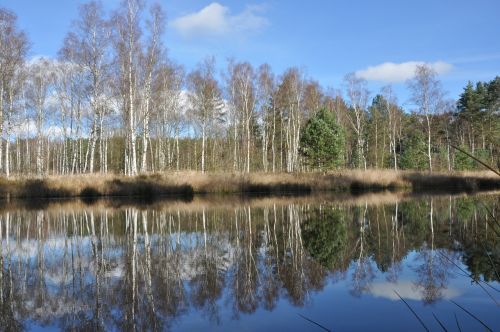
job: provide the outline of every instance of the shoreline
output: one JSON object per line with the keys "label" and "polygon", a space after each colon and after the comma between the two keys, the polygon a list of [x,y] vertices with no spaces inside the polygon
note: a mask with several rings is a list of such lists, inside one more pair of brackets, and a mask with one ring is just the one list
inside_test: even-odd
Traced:
{"label": "shoreline", "polygon": [[88,174],[82,175],[52,176],[37,178],[12,177],[8,179],[0,177],[0,199],[35,199],[58,198],[79,198],[83,200],[90,200],[104,198],[143,198],[147,199],[172,196],[178,198],[192,199],[194,195],[221,194],[239,194],[243,196],[269,196],[308,195],[312,193],[322,192],[358,194],[382,192],[441,193],[471,193],[500,189],[500,178],[492,172],[442,173],[433,173],[410,171],[376,170],[344,170],[325,173],[224,173],[218,172],[201,174],[200,172],[185,171],[168,173],[155,173],[130,177],[119,175]]}
{"label": "shoreline", "polygon": [[428,198],[455,198],[472,197],[477,194],[486,197],[500,195],[500,190],[471,193],[435,193],[427,194],[407,192],[367,192],[356,195],[348,193],[330,192],[318,192],[307,194],[264,196],[244,196],[237,194],[217,194],[195,195],[190,199],[172,196],[161,196],[150,199],[123,197],[101,197],[91,200],[72,197],[36,199],[20,199],[0,200],[0,212],[23,210],[31,211],[46,210],[53,212],[68,208],[74,210],[85,209],[91,211],[106,209],[118,210],[128,208],[148,209],[177,211],[198,211],[214,209],[232,209],[242,205],[251,207],[284,206],[291,204],[329,204],[356,205],[368,205],[366,206],[393,204],[414,200],[420,200]]}

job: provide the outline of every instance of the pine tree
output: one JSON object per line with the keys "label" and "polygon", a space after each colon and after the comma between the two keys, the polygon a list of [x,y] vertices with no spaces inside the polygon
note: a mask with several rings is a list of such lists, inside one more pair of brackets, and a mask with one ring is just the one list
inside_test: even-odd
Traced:
{"label": "pine tree", "polygon": [[[455,155],[454,165],[454,169],[457,170],[463,171],[464,170],[472,170],[474,167],[475,163],[473,159],[461,152],[457,152]],[[470,153],[470,151],[468,147],[464,145],[459,146],[461,149]]]}
{"label": "pine tree", "polygon": [[322,109],[307,122],[302,132],[300,144],[301,148],[301,152],[305,159],[306,164],[314,168],[322,170],[328,169],[341,166],[343,162],[345,139],[345,135],[342,128],[337,122],[332,112],[326,109]]}
{"label": "pine tree", "polygon": [[402,145],[402,150],[400,160],[400,167],[403,169],[417,169],[421,170],[427,168],[426,143],[424,135],[421,131],[415,130],[408,136],[403,140]]}

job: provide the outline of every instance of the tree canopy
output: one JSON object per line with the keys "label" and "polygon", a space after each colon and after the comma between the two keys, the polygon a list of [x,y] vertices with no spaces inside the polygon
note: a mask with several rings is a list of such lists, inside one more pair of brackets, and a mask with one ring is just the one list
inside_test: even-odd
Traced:
{"label": "tree canopy", "polygon": [[84,3],[61,44],[57,58],[28,58],[30,42],[18,25],[16,14],[0,6],[0,154],[0,174],[8,177],[12,174],[44,176],[50,174],[115,173],[134,175],[139,173],[188,170],[250,172],[298,172],[310,170],[326,171],[337,167],[447,170],[478,169],[482,167],[451,147],[459,146],[489,164],[500,168],[500,76],[486,82],[469,82],[457,101],[448,99],[437,74],[428,63],[416,66],[414,76],[408,82],[411,99],[399,103],[391,86],[385,86],[373,96],[368,89],[368,82],[355,73],[346,74],[340,89],[328,89],[297,67],[289,67],[276,74],[268,63],[256,67],[244,60],[230,59],[221,74],[215,59],[210,57],[188,71],[170,58],[164,40],[166,24],[164,12],[159,5],[149,6],[140,0],[124,0],[111,11],[98,0]]}
{"label": "tree canopy", "polygon": [[301,152],[304,157],[307,164],[313,168],[322,169],[328,169],[338,167],[343,164],[344,156],[343,154],[345,142],[345,135],[343,130],[336,120],[332,112],[324,108],[316,113],[306,124],[302,132],[300,143]]}

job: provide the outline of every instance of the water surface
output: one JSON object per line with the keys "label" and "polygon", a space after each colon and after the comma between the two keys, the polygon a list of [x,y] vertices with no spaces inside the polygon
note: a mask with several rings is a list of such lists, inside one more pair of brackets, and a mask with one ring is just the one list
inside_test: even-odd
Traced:
{"label": "water surface", "polygon": [[[370,330],[398,331],[424,329],[408,305],[430,330],[440,330],[439,321],[449,330],[458,330],[457,321],[463,331],[483,329],[478,319],[494,330],[500,329],[500,280],[499,195],[402,197],[382,194],[354,197],[271,198],[246,200],[234,197],[196,199],[192,202],[156,202],[151,204],[106,202],[89,204],[73,201],[38,204],[9,204],[0,209],[0,330],[32,330],[39,331],[68,330],[181,330],[252,331],[256,330],[321,331],[311,320],[333,331]],[[456,304],[478,317],[473,318]]]}

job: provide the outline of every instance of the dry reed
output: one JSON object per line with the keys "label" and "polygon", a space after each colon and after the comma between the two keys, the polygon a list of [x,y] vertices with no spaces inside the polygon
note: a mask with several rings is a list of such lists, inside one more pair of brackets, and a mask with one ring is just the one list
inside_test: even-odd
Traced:
{"label": "dry reed", "polygon": [[49,176],[41,178],[14,177],[8,179],[0,177],[0,198],[48,198],[85,197],[89,199],[114,196],[129,197],[143,197],[148,198],[172,195],[171,196],[191,198],[195,194],[222,193],[237,193],[245,195],[273,195],[306,194],[325,191],[358,193],[388,191],[439,192],[444,190],[456,193],[500,189],[500,181],[493,172],[441,173],[432,173],[384,170],[345,170],[323,173],[316,172],[304,173],[234,173],[212,172],[203,174],[191,171],[156,173],[130,177],[108,174],[75,175],[71,176]]}

